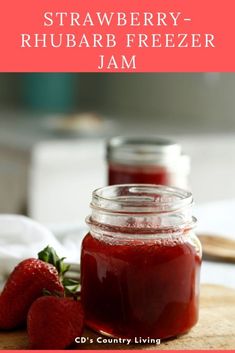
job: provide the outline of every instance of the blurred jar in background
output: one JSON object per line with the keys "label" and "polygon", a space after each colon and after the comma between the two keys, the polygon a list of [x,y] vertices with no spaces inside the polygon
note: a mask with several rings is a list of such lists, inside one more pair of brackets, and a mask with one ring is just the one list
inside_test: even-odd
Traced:
{"label": "blurred jar in background", "polygon": [[108,179],[108,185],[132,183],[151,184],[155,184],[171,186],[188,189],[189,185],[188,181],[190,172],[190,160],[189,156],[182,154],[182,150],[180,145],[170,140],[156,137],[147,138],[131,137],[113,137],[107,144]]}

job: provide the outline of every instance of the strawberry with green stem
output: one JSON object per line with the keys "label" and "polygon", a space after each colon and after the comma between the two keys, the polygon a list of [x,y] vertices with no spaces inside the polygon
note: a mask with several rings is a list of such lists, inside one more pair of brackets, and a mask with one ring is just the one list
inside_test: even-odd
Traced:
{"label": "strawberry with green stem", "polygon": [[[65,349],[74,343],[76,338],[82,334],[84,323],[84,314],[82,305],[79,299],[80,294],[79,289],[79,282],[64,277],[62,281],[65,290],[64,297],[59,293],[50,293],[48,290],[45,296],[38,298],[31,306],[27,318],[27,329],[29,340],[30,348],[35,349]],[[56,263],[59,261],[58,257],[50,258],[56,254],[48,254],[44,252],[41,257],[44,261]],[[68,266],[60,269],[60,271],[63,275],[69,268]],[[58,267],[62,264],[58,262]]]}
{"label": "strawberry with green stem", "polygon": [[[27,259],[19,263],[10,275],[6,284],[0,296],[0,329],[11,329],[16,328],[26,323],[27,314],[30,307],[34,301],[46,292],[54,293],[64,297],[64,291],[75,292],[78,288],[78,284],[76,284],[64,279],[64,276],[70,266],[64,263],[64,258],[60,259],[57,255],[53,248],[48,246],[38,254],[38,259],[32,258]],[[65,284],[67,288],[63,288]]]}

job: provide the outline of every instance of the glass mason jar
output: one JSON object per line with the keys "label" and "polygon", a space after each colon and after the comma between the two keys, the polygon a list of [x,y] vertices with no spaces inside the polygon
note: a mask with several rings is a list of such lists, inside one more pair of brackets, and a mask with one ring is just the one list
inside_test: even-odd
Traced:
{"label": "glass mason jar", "polygon": [[115,137],[110,140],[107,145],[108,179],[108,185],[132,183],[151,184],[156,184],[172,186],[188,189],[188,179],[190,171],[190,160],[188,156],[182,154],[181,147],[180,145],[167,139],[155,138],[118,137]]}
{"label": "glass mason jar", "polygon": [[91,328],[103,334],[124,338],[144,337],[159,338],[168,338],[187,332],[198,321],[199,297],[199,280],[201,260],[201,248],[200,243],[194,233],[195,219],[192,215],[192,193],[176,188],[153,185],[145,185],[129,184],[104,187],[93,192],[91,207],[91,215],[86,219],[91,231],[83,238],[81,261],[81,283],[82,287],[81,296],[85,312],[86,324]]}

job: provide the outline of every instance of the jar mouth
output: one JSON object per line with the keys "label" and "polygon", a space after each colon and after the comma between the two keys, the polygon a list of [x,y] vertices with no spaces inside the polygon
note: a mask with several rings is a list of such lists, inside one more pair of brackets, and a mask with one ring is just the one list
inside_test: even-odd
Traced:
{"label": "jar mouth", "polygon": [[124,184],[120,185],[113,185],[97,189],[93,192],[92,199],[91,208],[107,213],[114,213],[126,215],[127,214],[152,214],[173,213],[186,207],[190,209],[193,203],[193,198],[191,192],[183,190],[179,188],[152,184]]}

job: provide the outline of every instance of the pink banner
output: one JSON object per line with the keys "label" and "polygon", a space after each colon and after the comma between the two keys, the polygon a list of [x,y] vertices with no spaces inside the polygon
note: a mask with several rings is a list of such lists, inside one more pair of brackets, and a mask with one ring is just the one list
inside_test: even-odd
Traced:
{"label": "pink banner", "polygon": [[173,71],[177,72],[200,71],[235,71],[235,51],[233,47],[234,38],[234,0],[161,0],[155,1],[137,0],[88,0],[84,1],[74,0],[2,0],[0,6],[0,43],[1,47],[0,72],[25,72],[40,71],[55,72],[59,71],[90,72],[150,72]]}

